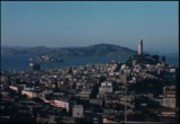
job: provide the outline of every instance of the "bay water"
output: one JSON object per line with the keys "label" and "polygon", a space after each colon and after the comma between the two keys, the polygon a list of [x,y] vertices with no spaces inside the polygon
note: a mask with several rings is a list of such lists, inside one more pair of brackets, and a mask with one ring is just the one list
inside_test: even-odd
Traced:
{"label": "bay water", "polygon": [[[40,63],[42,69],[59,68],[66,66],[75,66],[89,64],[101,64],[106,63],[112,60],[115,60],[119,62],[123,62],[127,60],[130,56],[100,56],[86,57],[82,57],[76,56],[78,57],[61,57],[63,58],[60,58],[64,60],[64,62],[44,62]],[[14,70],[18,71],[20,70],[24,70],[28,69],[29,63],[29,58],[34,56],[30,55],[1,55],[1,70]],[[168,64],[172,64],[178,67],[179,67],[179,61],[178,56],[166,56],[167,59],[166,60]]]}

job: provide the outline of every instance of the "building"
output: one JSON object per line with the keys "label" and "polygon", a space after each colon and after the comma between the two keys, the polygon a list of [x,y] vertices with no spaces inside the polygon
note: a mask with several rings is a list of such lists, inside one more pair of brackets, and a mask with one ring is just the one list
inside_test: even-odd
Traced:
{"label": "building", "polygon": [[106,82],[103,82],[101,83],[101,87],[99,87],[99,94],[110,93],[114,92],[113,91],[113,89],[112,82],[104,81]]}
{"label": "building", "polygon": [[37,123],[45,124],[49,123],[54,124],[56,123],[55,119],[55,115],[49,115],[45,116],[41,116],[43,117],[39,116],[36,118]]}
{"label": "building", "polygon": [[101,99],[90,99],[90,103],[93,104],[102,106],[103,104],[103,100]]}
{"label": "building", "polygon": [[163,106],[166,107],[171,108],[175,108],[176,106],[176,96],[175,92],[176,94],[176,89],[174,85],[170,86],[165,86],[163,89],[163,95],[164,93],[163,100]]}
{"label": "building", "polygon": [[63,99],[65,100],[61,99],[63,100],[59,99],[54,99],[54,104],[53,105],[57,107],[65,108],[67,113],[68,111],[69,113],[69,104],[68,100]]}
{"label": "building", "polygon": [[143,40],[141,39],[138,44],[138,55],[144,54],[143,53]]}
{"label": "building", "polygon": [[117,124],[119,123],[113,120],[111,120],[106,117],[105,116],[102,120],[102,124]]}
{"label": "building", "polygon": [[18,92],[18,90],[17,86],[14,86],[10,85],[9,88],[10,89],[15,91]]}
{"label": "building", "polygon": [[8,83],[7,78],[5,75],[1,75],[1,85],[4,87],[8,87]]}
{"label": "building", "polygon": [[72,115],[74,117],[80,118],[84,117],[84,109],[82,105],[74,105],[72,111],[73,112]]}
{"label": "building", "polygon": [[120,75],[119,76],[122,83],[125,84],[127,83],[127,75],[124,71],[120,71]]}
{"label": "building", "polygon": [[76,96],[81,98],[84,99],[89,99],[92,91],[91,89],[85,89],[81,90],[77,95],[76,93]]}
{"label": "building", "polygon": [[40,64],[36,63],[29,63],[29,67],[30,71],[39,71],[40,69]]}
{"label": "building", "polygon": [[34,91],[22,90],[21,93],[23,95],[25,95],[29,98],[33,98],[38,97],[38,94]]}

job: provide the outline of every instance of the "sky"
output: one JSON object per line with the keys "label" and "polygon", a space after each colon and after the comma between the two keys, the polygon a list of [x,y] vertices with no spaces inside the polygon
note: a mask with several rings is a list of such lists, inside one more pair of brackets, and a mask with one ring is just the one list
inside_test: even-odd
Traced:
{"label": "sky", "polygon": [[153,51],[177,53],[179,49],[178,33],[179,29],[178,18],[178,2],[155,2],[118,2],[96,1],[92,2],[84,1],[53,2],[44,1],[36,2],[32,2],[28,1],[24,2],[20,1],[14,2],[6,1],[1,2],[1,45],[12,46],[36,46],[59,47],[85,46],[103,43],[113,44],[127,47],[136,50],[138,41],[143,38],[144,44],[144,49],[148,51]]}

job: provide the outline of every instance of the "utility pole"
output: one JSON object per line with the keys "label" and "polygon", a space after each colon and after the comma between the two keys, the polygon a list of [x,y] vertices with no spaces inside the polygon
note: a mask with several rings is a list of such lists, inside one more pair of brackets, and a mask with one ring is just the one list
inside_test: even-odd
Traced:
{"label": "utility pole", "polygon": [[125,111],[124,120],[125,124],[127,123],[127,72],[125,72],[127,71],[123,72],[123,76],[124,74],[123,79],[124,77],[123,81],[125,85]]}
{"label": "utility pole", "polygon": [[127,96],[126,98],[127,94],[127,81],[125,81],[125,124],[126,124],[127,120],[127,111],[126,113],[127,109]]}
{"label": "utility pole", "polygon": [[124,123],[126,124],[127,122],[127,72],[125,70],[121,70],[120,73],[120,78],[123,83],[125,87],[124,91],[125,90],[124,96],[125,94],[124,98],[125,98],[124,100],[125,104],[124,102],[125,106],[124,111],[125,109],[124,118]]}

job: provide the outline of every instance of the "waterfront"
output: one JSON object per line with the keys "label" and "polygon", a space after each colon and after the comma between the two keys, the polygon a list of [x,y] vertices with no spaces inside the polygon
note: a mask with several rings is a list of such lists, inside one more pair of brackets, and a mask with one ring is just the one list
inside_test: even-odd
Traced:
{"label": "waterfront", "polygon": [[[75,66],[87,64],[95,64],[106,63],[112,60],[117,60],[122,62],[127,60],[129,56],[119,57],[121,56],[116,57],[110,56],[102,56],[100,57],[63,57],[61,58],[65,61],[63,62],[45,62],[41,63],[42,70],[43,69],[47,69],[60,67],[69,66]],[[6,55],[8,56],[3,55],[1,61],[1,69],[4,70],[26,70],[28,67],[29,61],[29,57],[33,57],[29,55]]]}
{"label": "waterfront", "polygon": [[[41,63],[41,67],[42,69],[57,68],[67,66],[75,66],[87,64],[100,64],[106,63],[112,60],[116,60],[120,62],[122,62],[126,61],[129,57],[130,56],[102,56],[98,57],[94,56],[95,57],[63,57],[61,58],[65,61],[63,62],[51,62]],[[29,61],[29,57],[33,57],[30,55],[2,55],[1,58],[1,70],[26,70],[28,67]],[[178,67],[179,67],[179,61],[178,56],[172,55],[167,55],[166,58],[167,58],[167,62],[168,64],[172,64]]]}
{"label": "waterfront", "polygon": [[[123,122],[126,123],[137,122],[162,123],[166,122],[173,123],[177,121],[178,115],[176,112],[178,100],[177,91],[177,83],[179,82],[177,78],[178,73],[178,69],[171,65],[165,64],[162,60],[159,64],[159,59],[155,59],[154,61],[149,61],[155,64],[143,64],[147,59],[155,57],[151,55],[141,55],[143,54],[133,56],[134,59],[121,63],[113,61],[103,64],[82,65],[71,67],[66,67],[58,69],[49,69],[36,71],[33,67],[30,71],[1,71],[2,102],[1,106],[3,112],[2,117],[3,122],[11,122],[26,123],[27,121],[33,123],[119,123]],[[167,75],[171,78],[166,79]],[[141,57],[145,58],[140,61]],[[18,118],[15,121],[14,118]],[[24,120],[19,118],[25,118]],[[11,111],[11,113],[7,112]]]}

